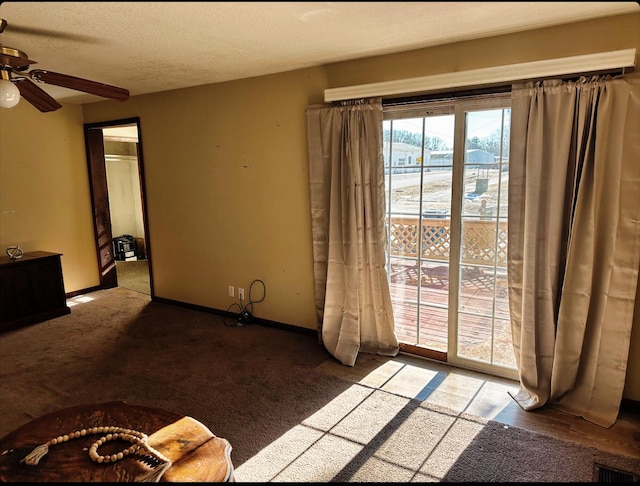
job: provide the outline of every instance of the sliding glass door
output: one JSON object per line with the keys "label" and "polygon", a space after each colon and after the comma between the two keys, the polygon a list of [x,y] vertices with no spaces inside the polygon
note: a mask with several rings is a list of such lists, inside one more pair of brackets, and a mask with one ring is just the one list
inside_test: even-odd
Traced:
{"label": "sliding glass door", "polygon": [[384,155],[387,195],[387,219],[389,240],[388,269],[397,335],[403,351],[437,359],[502,376],[516,377],[509,318],[506,273],[508,199],[508,163],[510,112],[508,97],[492,97],[385,107],[384,134]]}

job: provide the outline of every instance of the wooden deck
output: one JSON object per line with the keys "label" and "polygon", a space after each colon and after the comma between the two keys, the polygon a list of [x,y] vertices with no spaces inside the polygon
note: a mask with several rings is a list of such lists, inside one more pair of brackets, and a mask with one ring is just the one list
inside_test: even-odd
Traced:
{"label": "wooden deck", "polygon": [[[458,327],[458,354],[465,357],[515,367],[511,337],[506,290],[506,279],[500,278],[495,279],[497,284],[494,290],[494,277],[474,271],[463,272],[462,289],[459,298]],[[448,323],[448,302],[449,296],[448,267],[439,265],[422,274],[420,289],[420,304],[417,303],[418,285],[416,267],[397,265],[392,265],[390,289],[393,304],[396,334],[400,342],[439,351],[446,352],[449,338]],[[495,307],[495,318],[491,317]]]}

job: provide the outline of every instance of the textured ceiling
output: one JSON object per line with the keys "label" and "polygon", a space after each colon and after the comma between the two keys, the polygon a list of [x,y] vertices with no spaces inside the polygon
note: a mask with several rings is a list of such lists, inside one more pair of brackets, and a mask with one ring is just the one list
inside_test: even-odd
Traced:
{"label": "textured ceiling", "polygon": [[[638,2],[3,2],[0,6],[0,15],[9,22],[0,39],[1,45],[21,50],[38,63],[32,66],[126,88],[133,95],[137,95],[281,72],[330,63],[595,18],[640,11]],[[40,85],[59,101],[77,103],[103,100],[97,97],[62,88]]]}

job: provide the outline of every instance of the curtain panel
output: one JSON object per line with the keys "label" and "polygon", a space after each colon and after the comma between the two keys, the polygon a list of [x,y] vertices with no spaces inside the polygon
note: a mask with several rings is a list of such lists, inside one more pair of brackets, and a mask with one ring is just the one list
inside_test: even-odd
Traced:
{"label": "curtain panel", "polygon": [[526,411],[548,404],[608,428],[616,421],[624,388],[640,265],[640,76],[630,75],[585,78],[575,81],[554,80],[513,85],[509,191],[509,293],[513,340],[521,386],[514,398]]}
{"label": "curtain panel", "polygon": [[329,352],[345,365],[353,366],[359,352],[394,356],[400,351],[394,329],[394,320],[386,269],[387,237],[385,223],[385,198],[382,144],[382,99],[343,102],[337,105],[323,104],[310,106],[306,109],[308,137],[308,146],[314,268],[315,301],[319,338]]}

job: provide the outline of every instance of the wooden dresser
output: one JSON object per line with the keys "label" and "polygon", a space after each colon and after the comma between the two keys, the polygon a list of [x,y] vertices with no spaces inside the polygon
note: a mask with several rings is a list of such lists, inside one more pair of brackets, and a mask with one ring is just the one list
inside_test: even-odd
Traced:
{"label": "wooden dresser", "polygon": [[20,259],[12,260],[7,256],[0,256],[0,331],[16,327],[35,323],[71,313],[66,303],[65,292],[61,264],[61,254],[42,251],[25,252]]}

